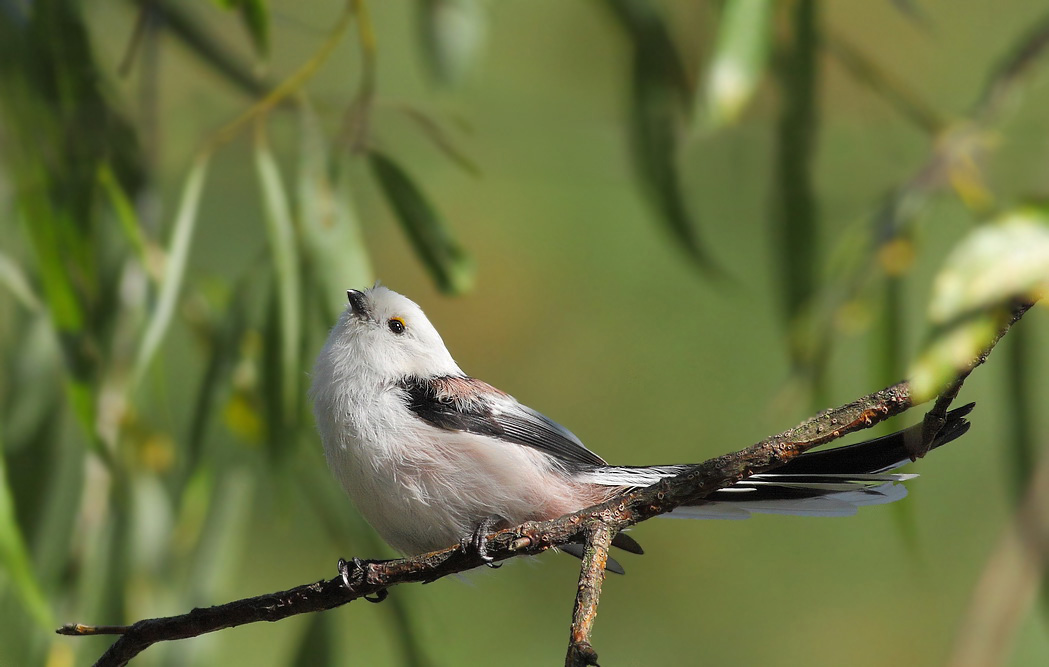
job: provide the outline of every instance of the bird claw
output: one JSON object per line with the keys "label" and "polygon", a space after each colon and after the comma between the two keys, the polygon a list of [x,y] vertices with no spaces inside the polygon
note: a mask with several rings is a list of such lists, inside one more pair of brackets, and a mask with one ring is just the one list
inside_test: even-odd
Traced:
{"label": "bird claw", "polygon": [[502,517],[492,515],[482,520],[470,535],[464,538],[461,542],[461,550],[467,554],[474,553],[483,561],[485,565],[493,569],[497,569],[503,565],[500,563],[494,562],[494,558],[487,553],[487,549],[486,536],[502,521]]}
{"label": "bird claw", "polygon": [[[364,561],[354,556],[348,563],[345,559],[340,558],[337,566],[345,587],[350,591],[354,590],[351,584],[351,569],[362,572],[362,580],[367,581],[367,567],[376,561]],[[379,603],[385,600],[389,594],[386,589],[381,589],[372,597],[365,595],[362,597],[369,602],[374,603]]]}

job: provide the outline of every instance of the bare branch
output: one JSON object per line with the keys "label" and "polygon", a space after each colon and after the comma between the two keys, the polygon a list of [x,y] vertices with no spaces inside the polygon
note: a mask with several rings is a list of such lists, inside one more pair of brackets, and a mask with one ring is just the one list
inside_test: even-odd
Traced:
{"label": "bare branch", "polygon": [[597,655],[590,643],[590,637],[597,612],[609,549],[615,533],[603,522],[596,521],[587,525],[585,536],[586,548],[584,552],[576,598],[574,606],[569,645],[566,660],[566,667],[584,667],[588,665],[597,665]]}
{"label": "bare branch", "polygon": [[[609,543],[615,534],[627,527],[687,504],[694,504],[711,493],[747,477],[782,465],[810,449],[871,426],[913,407],[909,384],[902,382],[842,406],[825,411],[780,434],[768,438],[744,450],[716,457],[651,486],[631,491],[605,502],[550,521],[530,522],[486,536],[487,554],[496,562],[523,555],[536,555],[555,547],[582,540],[586,546],[572,628],[567,665],[596,664],[596,653],[589,644]],[[362,561],[348,569],[345,584],[342,576],[276,593],[257,596],[170,617],[142,620],[130,626],[89,626],[71,623],[56,631],[73,637],[115,632],[122,635],[95,664],[99,667],[121,666],[154,643],[187,638],[253,622],[276,621],[298,614],[327,610],[366,596],[376,596],[395,585],[416,582],[427,582],[484,565],[479,553],[455,547],[392,561]],[[1031,307],[1027,304],[1018,306],[984,351],[948,386],[931,412],[945,411],[972,370],[979,366],[1008,329]],[[916,459],[925,453],[920,449],[912,453]]]}
{"label": "bare branch", "polygon": [[[924,417],[922,445],[926,446],[930,443],[946,422],[948,409],[957,396],[963,384],[974,369],[985,362],[989,353],[1010,328],[1032,307],[1033,303],[1018,304],[1013,308],[1009,317],[999,328],[997,333],[984,351],[965,368],[961,369],[957,376],[938,396],[933,407]],[[912,460],[924,456],[929,450],[925,449],[919,452],[912,452]]]}

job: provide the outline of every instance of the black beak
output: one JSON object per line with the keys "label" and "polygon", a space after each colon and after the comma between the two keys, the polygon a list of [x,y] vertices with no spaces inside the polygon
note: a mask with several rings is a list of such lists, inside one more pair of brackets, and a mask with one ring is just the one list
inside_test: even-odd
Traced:
{"label": "black beak", "polygon": [[358,317],[367,317],[367,305],[364,293],[357,290],[351,289],[347,291],[347,298],[351,308],[351,312]]}

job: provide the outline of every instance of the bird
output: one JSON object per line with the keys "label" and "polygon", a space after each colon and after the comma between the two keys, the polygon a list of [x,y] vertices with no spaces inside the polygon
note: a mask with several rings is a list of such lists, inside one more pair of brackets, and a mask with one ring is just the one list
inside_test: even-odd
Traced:
{"label": "bird", "polygon": [[[393,549],[408,556],[458,545],[475,547],[486,562],[484,535],[494,529],[556,518],[604,501],[628,489],[648,486],[683,472],[689,465],[612,466],[565,427],[482,380],[467,375],[454,360],[437,330],[415,302],[377,282],[371,289],[347,291],[347,306],[330,332],[313,368],[310,392],[315,419],[329,467],[365,519]],[[922,437],[920,423],[890,435],[844,447],[803,454],[771,472],[756,474],[710,494],[700,503],[675,509],[669,517],[740,519],[758,513],[830,516],[852,515],[859,506],[893,502],[907,495],[903,482],[917,475],[891,472],[906,463]],[[949,443],[968,431],[972,404],[951,411],[930,449]],[[625,533],[618,533],[612,544],[628,552],[643,553],[639,544]],[[580,558],[582,544],[567,544],[560,549]],[[605,569],[622,574],[624,568],[612,557]]]}

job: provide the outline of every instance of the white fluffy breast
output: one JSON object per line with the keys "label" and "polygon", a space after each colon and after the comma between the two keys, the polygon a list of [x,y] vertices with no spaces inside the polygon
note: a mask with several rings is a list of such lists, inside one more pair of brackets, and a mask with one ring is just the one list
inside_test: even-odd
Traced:
{"label": "white fluffy breast", "polygon": [[587,489],[570,483],[561,471],[552,469],[541,452],[473,434],[443,431],[417,421],[411,425],[385,423],[381,437],[347,437],[333,447],[326,446],[329,465],[362,514],[389,544],[406,555],[450,546],[470,534],[481,521],[490,516],[502,517],[514,525],[528,520],[554,517],[589,505]]}

